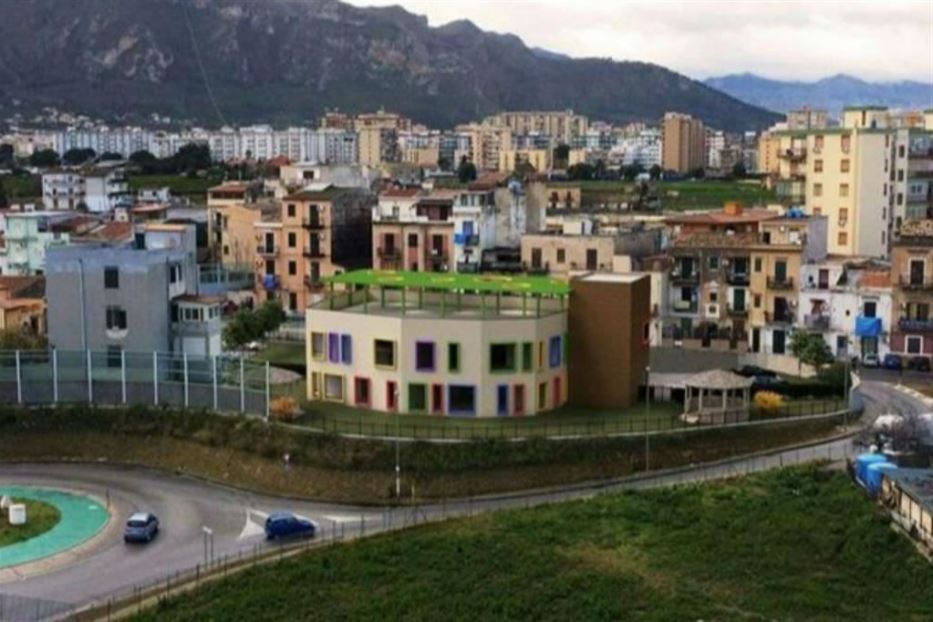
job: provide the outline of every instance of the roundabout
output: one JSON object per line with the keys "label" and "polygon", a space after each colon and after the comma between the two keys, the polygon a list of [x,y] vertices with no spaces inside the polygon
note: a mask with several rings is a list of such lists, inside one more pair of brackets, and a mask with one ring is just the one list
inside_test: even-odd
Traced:
{"label": "roundabout", "polygon": [[[0,497],[8,496],[13,499],[27,501],[28,508],[41,512],[38,516],[31,516],[27,512],[27,524],[21,528],[27,530],[32,522],[40,519],[47,520],[49,528],[25,540],[11,542],[5,545],[0,544],[0,569],[8,568],[41,560],[70,550],[91,539],[105,527],[110,517],[108,510],[99,502],[92,497],[61,490],[22,486],[0,486]],[[58,520],[54,522],[54,512],[58,513]],[[15,527],[10,527],[8,533],[13,534]]]}

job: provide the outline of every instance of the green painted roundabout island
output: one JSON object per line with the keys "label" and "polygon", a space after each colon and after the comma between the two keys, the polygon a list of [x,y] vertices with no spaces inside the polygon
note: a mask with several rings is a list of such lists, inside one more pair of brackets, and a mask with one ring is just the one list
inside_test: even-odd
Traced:
{"label": "green painted roundabout island", "polygon": [[64,491],[40,488],[13,486],[0,486],[0,498],[9,497],[13,505],[24,504],[26,509],[26,523],[21,525],[10,524],[10,510],[4,508],[0,514],[0,569],[37,561],[69,550],[89,540],[103,529],[109,519],[109,513],[103,505],[91,497]]}

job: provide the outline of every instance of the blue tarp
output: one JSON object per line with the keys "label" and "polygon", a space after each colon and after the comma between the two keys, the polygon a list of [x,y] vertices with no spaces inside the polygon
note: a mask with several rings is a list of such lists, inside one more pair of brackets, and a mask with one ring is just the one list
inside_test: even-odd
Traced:
{"label": "blue tarp", "polygon": [[858,316],[856,319],[855,334],[860,337],[879,337],[882,332],[882,328],[881,319],[876,317],[870,317]]}

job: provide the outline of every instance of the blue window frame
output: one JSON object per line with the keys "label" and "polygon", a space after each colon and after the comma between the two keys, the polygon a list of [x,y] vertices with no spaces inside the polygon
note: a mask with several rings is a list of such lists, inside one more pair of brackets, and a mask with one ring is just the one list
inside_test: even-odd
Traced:
{"label": "blue window frame", "polygon": [[474,385],[448,385],[448,413],[452,415],[471,416],[475,416],[476,410],[476,390]]}
{"label": "blue window frame", "polygon": [[549,364],[552,369],[560,366],[562,361],[561,336],[554,336],[550,338],[549,345]]}
{"label": "blue window frame", "polygon": [[462,231],[464,236],[472,236],[474,232],[474,225],[473,221],[465,220],[462,224]]}
{"label": "blue window frame", "polygon": [[497,385],[497,416],[508,416],[509,412],[509,385],[503,384]]}
{"label": "blue window frame", "polygon": [[328,333],[328,358],[330,362],[336,363],[340,363],[340,335],[336,333]]}
{"label": "blue window frame", "polygon": [[351,336],[347,334],[343,334],[340,339],[341,347],[341,359],[344,364],[352,364],[352,343]]}

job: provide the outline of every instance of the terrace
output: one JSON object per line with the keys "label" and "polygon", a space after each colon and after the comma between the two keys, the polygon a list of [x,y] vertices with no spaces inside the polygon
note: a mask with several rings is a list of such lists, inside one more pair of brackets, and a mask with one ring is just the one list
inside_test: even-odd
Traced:
{"label": "terrace", "polygon": [[569,286],[566,282],[546,277],[517,275],[459,274],[393,271],[359,270],[322,279],[329,290],[329,296],[311,307],[315,309],[367,314],[435,318],[465,319],[538,317],[565,312]]}

